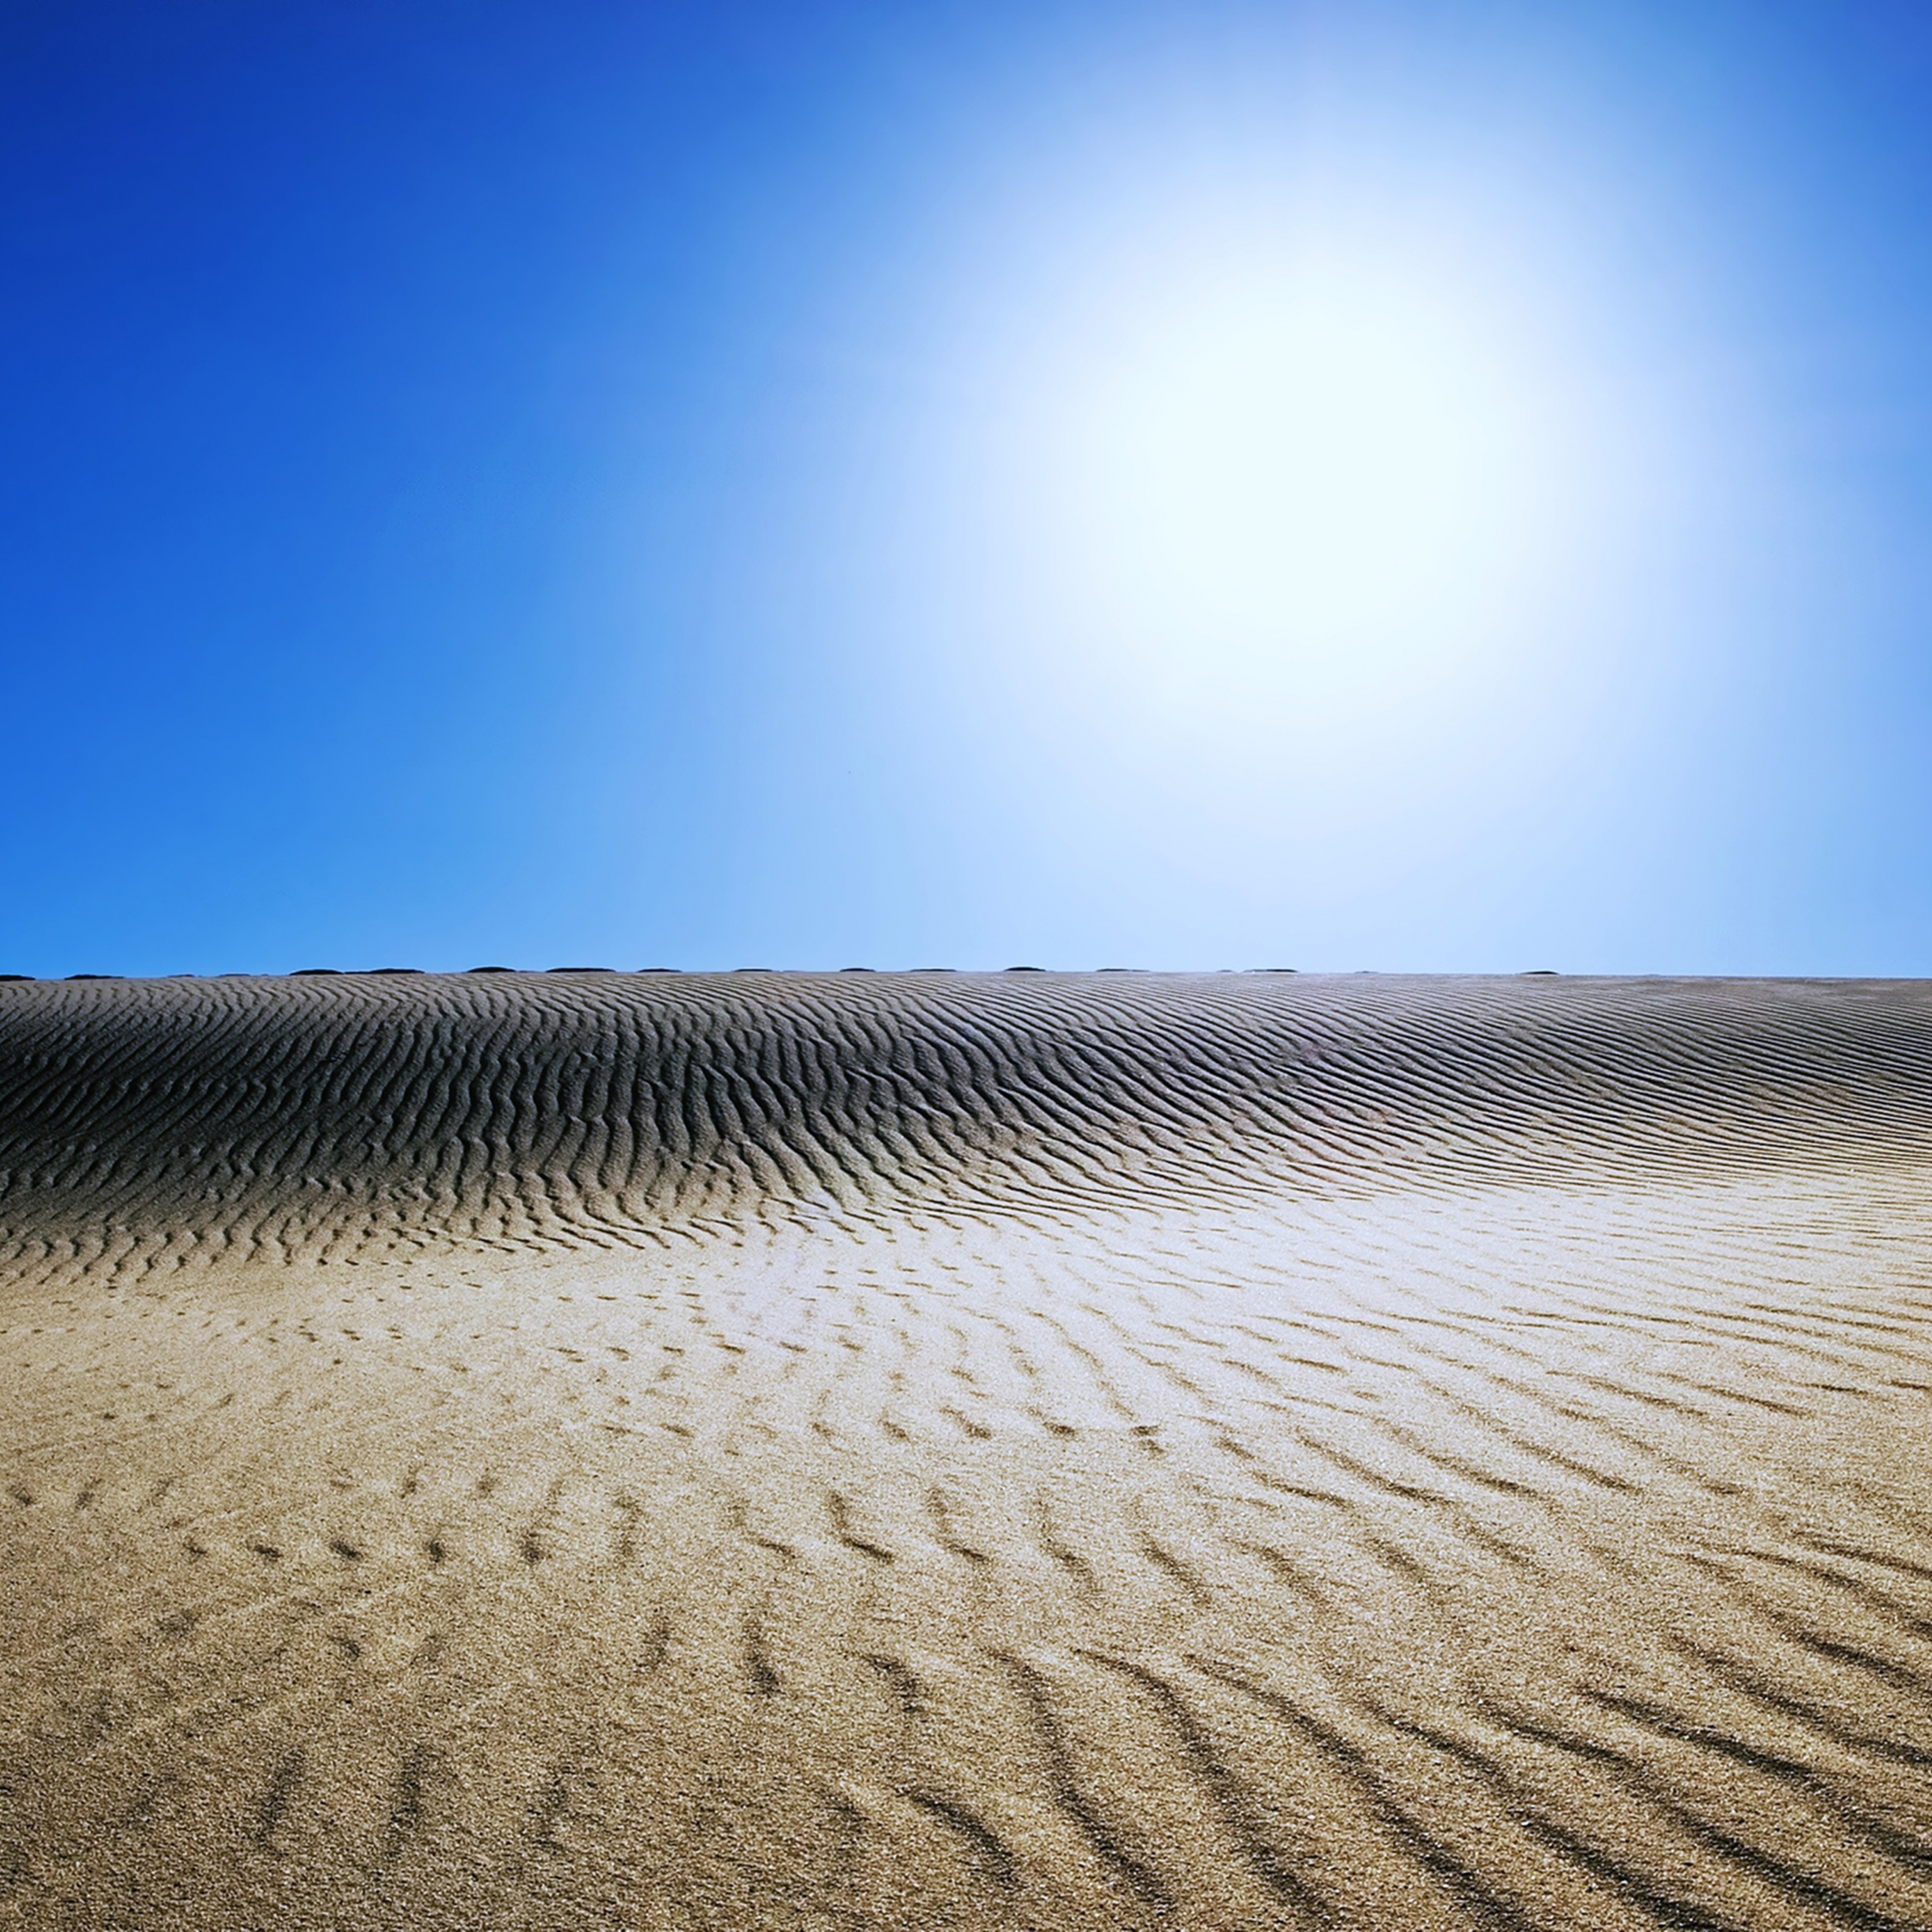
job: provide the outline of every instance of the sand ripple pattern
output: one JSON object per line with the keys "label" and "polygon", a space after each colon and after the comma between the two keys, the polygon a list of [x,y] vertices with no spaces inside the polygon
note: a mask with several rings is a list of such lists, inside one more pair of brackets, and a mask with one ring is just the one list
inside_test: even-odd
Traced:
{"label": "sand ripple pattern", "polygon": [[1131,975],[520,975],[32,984],[0,987],[0,1235],[19,1261],[39,1242],[66,1261],[151,1241],[277,1251],[403,1232],[523,1244],[634,1243],[786,1201],[895,1215],[925,1201],[966,1199],[1077,1213],[1169,1199],[1531,1183],[1658,1183],[1798,1168],[1917,1166],[1932,1146],[1932,1004],[1920,990],[1882,984]]}
{"label": "sand ripple pattern", "polygon": [[753,975],[432,976],[0,986],[0,1923],[95,1927],[825,1926],[1896,1929],[1932,1926],[1932,1009],[1917,985],[1380,978]]}

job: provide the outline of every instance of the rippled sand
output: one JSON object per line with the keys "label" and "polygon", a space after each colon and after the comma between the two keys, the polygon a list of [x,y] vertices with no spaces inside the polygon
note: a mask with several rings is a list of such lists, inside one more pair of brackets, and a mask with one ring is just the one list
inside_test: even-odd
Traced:
{"label": "rippled sand", "polygon": [[0,1919],[74,1927],[1447,1927],[1893,1928],[1932,1926],[1932,992],[1902,983],[749,974],[400,976],[0,986]]}

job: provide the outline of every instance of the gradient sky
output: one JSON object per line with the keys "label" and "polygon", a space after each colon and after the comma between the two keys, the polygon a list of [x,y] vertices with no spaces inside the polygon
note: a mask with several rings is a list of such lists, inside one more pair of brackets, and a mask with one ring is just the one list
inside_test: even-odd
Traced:
{"label": "gradient sky", "polygon": [[61,3],[0,7],[1,969],[43,975],[396,965],[1008,965],[1926,975],[1932,972],[1932,15],[1920,5],[1356,0],[1333,5],[902,0],[897,4]]}

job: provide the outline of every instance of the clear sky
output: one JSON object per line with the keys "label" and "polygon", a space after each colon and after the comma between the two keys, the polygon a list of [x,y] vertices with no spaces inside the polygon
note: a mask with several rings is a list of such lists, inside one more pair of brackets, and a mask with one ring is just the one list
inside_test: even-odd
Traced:
{"label": "clear sky", "polygon": [[45,975],[398,965],[1276,965],[1342,969],[1932,974],[1932,10],[1916,3],[1360,0],[1316,5],[1083,0],[669,4],[17,1],[0,9],[0,969]]}

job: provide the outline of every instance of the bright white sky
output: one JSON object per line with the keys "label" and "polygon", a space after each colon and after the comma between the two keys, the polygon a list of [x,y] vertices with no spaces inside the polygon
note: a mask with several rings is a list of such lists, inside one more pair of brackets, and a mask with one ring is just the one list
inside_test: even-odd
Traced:
{"label": "bright white sky", "polygon": [[1551,399],[1537,392],[1544,370],[1508,367],[1506,343],[1485,339],[1481,321],[1420,278],[1330,249],[1289,248],[1184,265],[1170,288],[1137,290],[1042,414],[1048,447],[1042,506],[1044,541],[1060,550],[1068,603],[1134,657],[1208,669],[1232,658],[1313,699],[1396,680],[1483,647],[1512,626],[1548,553],[1564,480]]}

